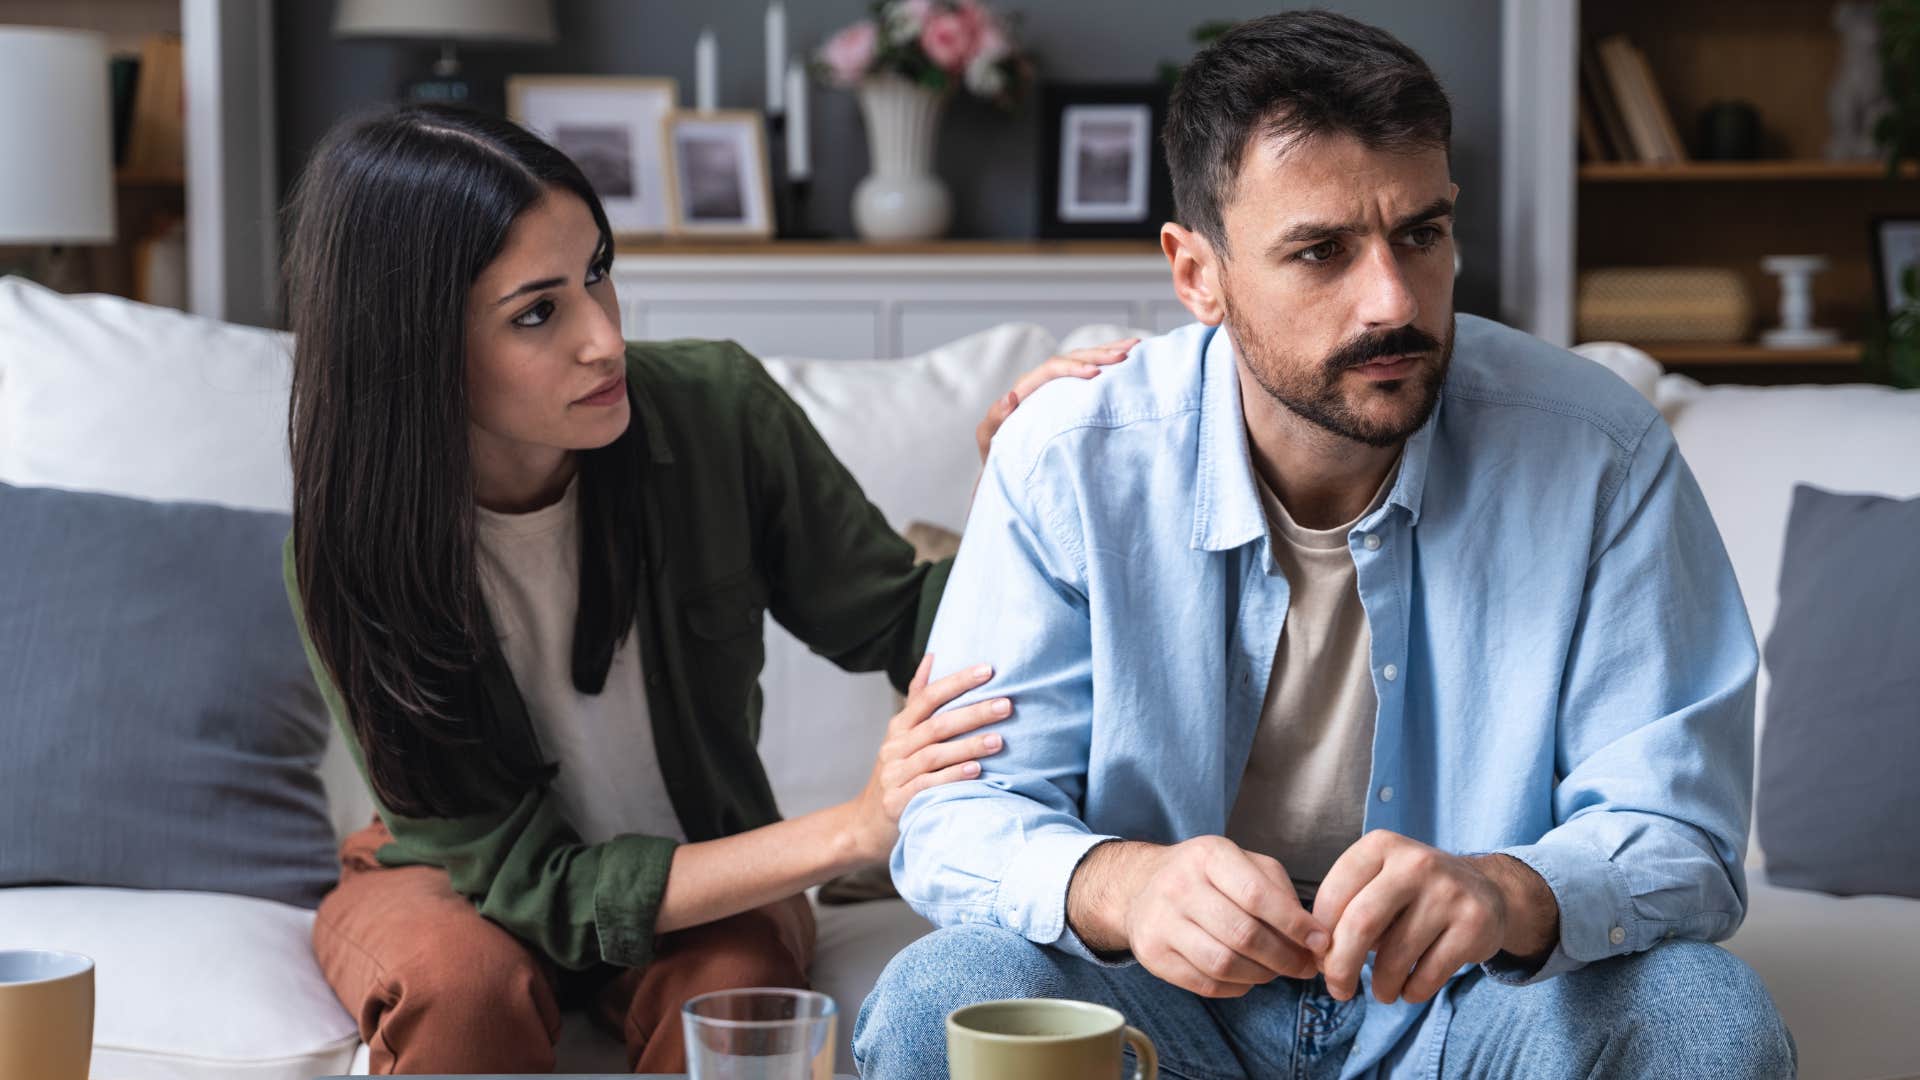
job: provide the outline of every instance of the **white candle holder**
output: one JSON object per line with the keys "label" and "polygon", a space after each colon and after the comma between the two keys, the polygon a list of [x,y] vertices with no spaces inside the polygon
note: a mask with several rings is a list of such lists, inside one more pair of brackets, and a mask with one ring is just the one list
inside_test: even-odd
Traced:
{"label": "white candle holder", "polygon": [[1817,255],[1782,255],[1764,257],[1761,264],[1767,272],[1778,275],[1781,280],[1781,326],[1766,330],[1761,336],[1761,344],[1768,348],[1791,349],[1820,348],[1839,344],[1839,333],[1833,329],[1813,326],[1812,280],[1814,275],[1828,268],[1830,264],[1826,257]]}

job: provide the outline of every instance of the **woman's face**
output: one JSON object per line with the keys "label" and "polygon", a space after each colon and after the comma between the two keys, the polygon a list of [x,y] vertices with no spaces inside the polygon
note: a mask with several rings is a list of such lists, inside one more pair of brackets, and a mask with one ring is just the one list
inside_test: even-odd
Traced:
{"label": "woman's face", "polygon": [[477,483],[482,492],[495,491],[514,499],[535,495],[564,471],[573,451],[605,446],[623,434],[630,420],[620,316],[609,271],[612,256],[586,203],[571,192],[549,186],[546,195],[515,218],[499,256],[483,270],[470,290],[465,339],[467,389]]}

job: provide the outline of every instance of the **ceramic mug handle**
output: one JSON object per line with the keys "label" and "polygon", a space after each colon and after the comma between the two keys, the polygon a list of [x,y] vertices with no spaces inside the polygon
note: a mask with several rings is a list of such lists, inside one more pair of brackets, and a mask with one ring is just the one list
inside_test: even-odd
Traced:
{"label": "ceramic mug handle", "polygon": [[1157,1052],[1153,1044],[1143,1032],[1131,1026],[1126,1026],[1122,1036],[1135,1052],[1137,1063],[1134,1080],[1158,1080]]}

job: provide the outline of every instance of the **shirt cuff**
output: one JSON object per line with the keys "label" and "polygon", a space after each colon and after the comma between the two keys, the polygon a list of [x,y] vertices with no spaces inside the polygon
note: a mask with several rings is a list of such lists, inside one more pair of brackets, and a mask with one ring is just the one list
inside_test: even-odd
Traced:
{"label": "shirt cuff", "polygon": [[1131,956],[1118,961],[1095,954],[1066,923],[1066,900],[1072,876],[1083,859],[1094,847],[1120,837],[1094,834],[1076,829],[1061,828],[1032,834],[1004,869],[992,906],[999,923],[1036,943],[1052,946],[1103,966],[1120,967],[1132,963]]}
{"label": "shirt cuff", "polygon": [[1511,985],[1531,985],[1577,969],[1597,960],[1631,953],[1648,946],[1632,913],[1630,894],[1619,870],[1608,860],[1586,852],[1578,842],[1544,842],[1498,850],[1528,866],[1546,882],[1559,908],[1559,940],[1545,961],[1539,965],[1524,964],[1502,953],[1480,965],[1489,978]]}
{"label": "shirt cuff", "polygon": [[598,862],[593,895],[593,914],[602,961],[622,967],[642,968],[651,962],[654,951],[655,928],[677,842],[670,838],[632,834],[617,836],[598,846]]}

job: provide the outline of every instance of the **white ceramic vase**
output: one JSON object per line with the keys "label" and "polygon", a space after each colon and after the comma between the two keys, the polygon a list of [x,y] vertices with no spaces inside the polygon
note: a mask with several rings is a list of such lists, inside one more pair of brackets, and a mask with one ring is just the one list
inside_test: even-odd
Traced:
{"label": "white ceramic vase", "polygon": [[860,84],[858,95],[868,135],[871,173],[856,186],[851,209],[856,230],[865,240],[881,242],[901,242],[932,239],[943,235],[951,218],[951,200],[945,185],[932,171],[933,154],[945,97],[896,75],[870,77]]}

